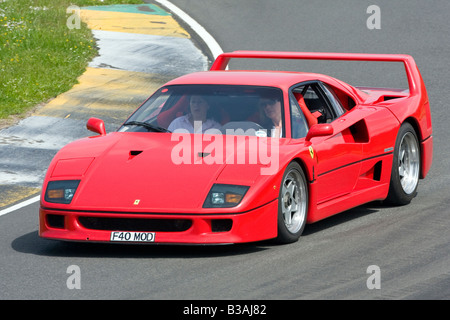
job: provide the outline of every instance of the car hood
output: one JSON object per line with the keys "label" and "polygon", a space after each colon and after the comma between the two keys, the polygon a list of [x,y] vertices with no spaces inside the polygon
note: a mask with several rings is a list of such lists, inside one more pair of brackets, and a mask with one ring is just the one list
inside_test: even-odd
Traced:
{"label": "car hood", "polygon": [[[124,133],[116,132],[107,135],[87,138],[69,144],[58,153],[49,169],[46,179],[80,179],[81,181],[70,206],[72,209],[83,210],[141,211],[191,213],[200,209],[213,183],[226,183],[252,186],[259,179],[261,165],[257,163],[244,165],[228,165],[223,161],[212,162],[214,154],[224,148],[214,148],[211,142],[202,141],[202,135],[180,135],[176,138],[173,134],[163,133]],[[226,137],[218,135],[211,139],[225,143]],[[234,145],[234,151],[238,150],[245,140]]]}

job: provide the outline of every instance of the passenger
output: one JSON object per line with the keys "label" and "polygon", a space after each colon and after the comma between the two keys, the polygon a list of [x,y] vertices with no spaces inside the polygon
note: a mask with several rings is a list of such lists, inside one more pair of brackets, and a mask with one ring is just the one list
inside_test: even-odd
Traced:
{"label": "passenger", "polygon": [[206,98],[199,95],[192,95],[190,99],[190,105],[189,107],[190,113],[184,115],[177,118],[171,122],[168,128],[171,132],[181,131],[180,129],[186,130],[190,133],[204,133],[206,130],[214,128],[215,129],[220,129],[221,125],[216,121],[210,117],[208,117],[208,112],[210,108],[210,105]]}
{"label": "passenger", "polygon": [[282,137],[282,118],[281,105],[281,101],[278,95],[269,96],[261,97],[259,103],[260,108],[262,108],[267,118],[263,125],[264,128],[272,131],[269,131],[271,137]]}

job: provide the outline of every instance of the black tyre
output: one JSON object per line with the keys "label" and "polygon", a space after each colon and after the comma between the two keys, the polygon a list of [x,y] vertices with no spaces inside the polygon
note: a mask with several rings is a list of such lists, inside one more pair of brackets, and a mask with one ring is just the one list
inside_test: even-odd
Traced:
{"label": "black tyre", "polygon": [[404,205],[410,203],[417,193],[421,163],[419,142],[414,129],[409,123],[404,123],[400,128],[397,137],[394,151],[394,155],[391,175],[389,193],[386,202],[396,205]]}
{"label": "black tyre", "polygon": [[280,189],[278,201],[278,236],[275,240],[279,243],[289,243],[296,242],[299,238],[303,231],[306,223],[308,208],[308,187],[304,172],[298,163],[293,162],[289,164],[284,173]]}

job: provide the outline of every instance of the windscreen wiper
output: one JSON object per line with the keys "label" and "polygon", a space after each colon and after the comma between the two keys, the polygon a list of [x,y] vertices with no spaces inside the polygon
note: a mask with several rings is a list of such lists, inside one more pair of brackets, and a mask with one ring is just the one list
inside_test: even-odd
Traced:
{"label": "windscreen wiper", "polygon": [[171,132],[171,131],[165,128],[153,125],[145,122],[135,121],[130,121],[123,124],[126,126],[132,125],[145,127],[147,129],[150,131],[159,132]]}

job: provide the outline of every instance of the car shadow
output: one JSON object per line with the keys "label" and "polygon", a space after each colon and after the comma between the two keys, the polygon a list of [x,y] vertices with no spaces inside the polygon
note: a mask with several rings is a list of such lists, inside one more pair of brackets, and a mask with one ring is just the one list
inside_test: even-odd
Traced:
{"label": "car shadow", "polygon": [[384,209],[390,208],[391,206],[386,204],[381,201],[374,201],[345,211],[324,219],[320,221],[307,225],[302,235],[303,236],[307,236],[346,223],[378,212]]}
{"label": "car shadow", "polygon": [[11,245],[14,250],[22,253],[53,257],[89,257],[122,258],[187,258],[218,257],[248,254],[268,249],[266,247],[253,244],[207,245],[194,245],[150,244],[146,245],[126,244],[71,242],[45,239],[38,237],[38,231],[34,231],[16,238]]}

